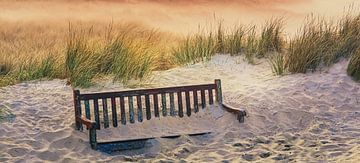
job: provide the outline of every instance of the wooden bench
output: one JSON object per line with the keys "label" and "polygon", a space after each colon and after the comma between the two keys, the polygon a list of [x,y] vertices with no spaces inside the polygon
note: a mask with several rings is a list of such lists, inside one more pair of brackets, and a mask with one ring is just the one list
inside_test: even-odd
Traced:
{"label": "wooden bench", "polygon": [[[91,93],[81,94],[79,90],[74,90],[75,121],[77,130],[83,130],[83,125],[85,125],[87,130],[89,130],[89,141],[92,149],[99,149],[100,145],[103,145],[103,148],[108,149],[119,147],[122,149],[128,149],[120,142],[126,142],[125,146],[130,146],[136,148],[136,146],[143,146],[145,141],[139,141],[138,139],[114,142],[104,142],[100,144],[97,140],[96,130],[100,130],[102,127],[107,128],[110,126],[110,120],[111,118],[113,128],[130,123],[135,123],[136,120],[141,123],[145,120],[150,120],[153,116],[157,117],[164,116],[183,117],[185,113],[188,117],[193,113],[199,112],[200,108],[206,108],[207,105],[213,105],[214,101],[220,108],[235,114],[240,123],[244,122],[244,117],[246,116],[246,112],[241,109],[237,109],[229,105],[223,104],[221,82],[219,79],[215,79],[215,83],[211,84],[196,85],[172,87],[150,89],[132,90],[116,92]],[[101,114],[99,106],[100,99],[102,103],[102,115]],[[90,111],[90,100],[93,104],[93,108]],[[134,109],[134,100],[136,100],[136,105]],[[110,101],[110,107],[108,107],[108,101]],[[100,115],[102,117],[103,121],[100,121]],[[175,100],[177,104],[175,109]],[[161,107],[159,107],[159,102],[161,103]],[[112,115],[109,116],[110,110]],[[94,120],[90,118],[94,116]],[[94,114],[91,117],[91,112]],[[215,94],[215,101],[214,99],[214,92]]]}

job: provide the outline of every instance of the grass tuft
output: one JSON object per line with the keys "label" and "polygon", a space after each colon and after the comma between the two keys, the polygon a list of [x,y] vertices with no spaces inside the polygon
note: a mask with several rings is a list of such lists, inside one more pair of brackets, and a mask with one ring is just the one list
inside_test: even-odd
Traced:
{"label": "grass tuft", "polygon": [[232,55],[239,55],[243,52],[244,46],[245,32],[246,34],[245,28],[242,26],[236,26],[228,36],[226,37],[225,44],[226,53],[228,53]]}
{"label": "grass tuft", "polygon": [[259,40],[258,42],[257,53],[257,57],[261,58],[266,56],[267,53],[272,52],[281,52],[283,48],[284,44],[283,33],[283,28],[284,22],[283,24],[283,19],[279,18],[275,19],[272,19],[266,22],[265,26],[262,29],[261,35]]}
{"label": "grass tuft", "polygon": [[358,49],[352,56],[350,59],[350,61],[347,68],[347,74],[352,77],[355,81],[360,81],[360,49]]}
{"label": "grass tuft", "polygon": [[272,55],[268,58],[268,60],[271,66],[272,72],[276,75],[282,75],[284,74],[286,70],[285,57],[284,53],[276,53]]}
{"label": "grass tuft", "polygon": [[291,73],[305,73],[310,70],[311,71],[315,71],[319,66],[328,65],[333,62],[333,55],[336,49],[336,28],[327,22],[322,19],[318,19],[314,17],[309,17],[306,23],[298,35],[294,39],[290,40],[289,47],[287,53],[287,64],[286,66]]}
{"label": "grass tuft", "polygon": [[245,57],[248,62],[249,63],[253,64],[255,63],[254,59],[257,53],[258,41],[258,40],[256,36],[256,26],[254,26],[250,28],[247,35],[245,46]]}
{"label": "grass tuft", "polygon": [[215,40],[211,32],[209,35],[202,35],[188,36],[185,40],[180,42],[177,48],[174,48],[172,54],[174,57],[175,64],[176,63],[180,65],[193,64],[194,64],[198,62],[206,61],[210,59],[215,54],[216,48]]}
{"label": "grass tuft", "polygon": [[0,76],[8,75],[10,72],[12,68],[12,66],[11,62],[6,61],[2,61],[4,62],[0,63]]}
{"label": "grass tuft", "polygon": [[350,57],[356,50],[360,48],[360,15],[356,15],[356,16],[348,14],[347,14],[340,20],[339,25],[339,37],[337,41],[338,46],[338,50],[337,51],[334,59],[337,60],[342,56],[346,57]]}
{"label": "grass tuft", "polygon": [[76,87],[87,87],[91,86],[91,82],[92,78],[97,74],[96,70],[98,62],[97,61],[96,56],[94,56],[94,50],[91,49],[88,40],[86,40],[86,31],[82,30],[80,32],[76,31],[70,24],[69,29],[69,35],[66,48],[65,65],[65,69],[66,75],[72,85]]}

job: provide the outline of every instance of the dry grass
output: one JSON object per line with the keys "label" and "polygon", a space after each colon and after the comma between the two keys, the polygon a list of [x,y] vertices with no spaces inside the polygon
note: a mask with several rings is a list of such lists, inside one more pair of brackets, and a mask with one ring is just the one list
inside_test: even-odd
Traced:
{"label": "dry grass", "polygon": [[270,52],[281,52],[283,48],[285,41],[283,34],[283,27],[284,23],[282,18],[275,18],[277,19],[272,19],[266,22],[263,28],[262,27],[261,35],[258,42],[257,53],[257,57],[265,57],[266,54]]}
{"label": "dry grass", "polygon": [[352,54],[359,48],[360,48],[360,14],[356,15],[346,14],[339,22],[339,37],[337,41],[339,47],[336,53],[335,59],[337,59],[341,57],[342,56],[348,57]]}
{"label": "dry grass", "polygon": [[310,70],[310,71],[314,71],[322,64],[330,65],[329,61],[330,62],[336,48],[335,44],[336,38],[336,29],[334,29],[334,26],[327,24],[327,22],[322,19],[319,19],[315,17],[309,17],[306,23],[302,28],[302,29],[296,37],[290,41],[287,58],[287,67],[289,72],[294,73],[305,73]]}
{"label": "dry grass", "polygon": [[283,75],[286,71],[286,67],[287,69],[285,61],[286,57],[284,53],[276,53],[272,55],[268,58],[268,62],[270,63],[272,71],[275,75]]}
{"label": "dry grass", "polygon": [[206,61],[208,60],[214,55],[217,48],[216,44],[215,39],[212,33],[211,33],[207,35],[202,35],[188,36],[185,40],[181,41],[177,47],[173,49],[172,55],[174,56],[174,62],[180,65],[193,64],[199,62]]}
{"label": "dry grass", "polygon": [[244,43],[246,35],[246,29],[244,26],[240,25],[239,26],[235,26],[234,28],[230,30],[232,32],[228,34],[225,40],[225,49],[226,49],[225,53],[228,53],[232,55],[239,55],[243,52],[244,48]]}
{"label": "dry grass", "polygon": [[6,85],[16,83],[16,82],[46,78],[68,78],[72,85],[84,87],[90,86],[94,77],[100,74],[110,74],[114,76],[114,79],[125,83],[131,79],[143,79],[154,69],[164,69],[155,61],[167,49],[163,48],[164,41],[160,38],[165,37],[162,33],[152,29],[149,29],[137,24],[111,24],[108,26],[95,26],[91,24],[72,24],[68,26],[50,26],[22,24],[2,23],[7,25],[4,25],[0,29],[0,33],[3,37],[0,38],[0,47],[1,51],[0,56],[0,85]]}
{"label": "dry grass", "polygon": [[350,60],[347,70],[348,75],[352,77],[354,80],[359,81],[360,81],[360,49],[358,49],[352,56],[350,59]]}
{"label": "dry grass", "polygon": [[[139,24],[128,23],[103,25],[93,25],[97,23],[77,23],[69,25],[49,24],[28,24],[4,22],[0,22],[0,86],[12,84],[23,81],[47,78],[67,78],[73,86],[87,87],[91,85],[94,78],[99,75],[108,75],[113,76],[115,80],[125,83],[132,79],[141,80],[147,77],[153,70],[164,70],[179,65],[186,65],[209,60],[216,53],[235,55],[243,55],[249,63],[254,64],[257,58],[267,58],[275,75],[281,75],[288,72],[293,73],[303,73],[331,65],[343,57],[351,57],[360,46],[360,15],[347,14],[339,22],[335,23],[322,18],[310,16],[295,37],[286,40],[282,30],[285,23],[281,18],[268,20],[258,33],[256,26],[248,26],[240,25],[230,29],[225,29],[220,21],[216,28],[207,33],[201,32],[182,38],[170,34],[147,28]],[[348,73],[353,76],[357,71],[358,58],[354,55],[348,69]]]}

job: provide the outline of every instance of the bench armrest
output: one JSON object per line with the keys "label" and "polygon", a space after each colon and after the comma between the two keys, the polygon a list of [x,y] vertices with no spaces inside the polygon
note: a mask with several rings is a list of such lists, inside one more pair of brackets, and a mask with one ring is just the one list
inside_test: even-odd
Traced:
{"label": "bench armrest", "polygon": [[79,116],[76,117],[77,121],[79,121],[87,127],[87,129],[92,129],[96,127],[96,122],[90,120],[83,117],[77,117]]}
{"label": "bench armrest", "polygon": [[247,114],[245,110],[244,109],[236,108],[227,104],[224,104],[223,102],[222,107],[223,108],[227,111],[233,113],[237,115],[237,118],[241,124],[242,123],[244,122],[244,117],[248,115]]}

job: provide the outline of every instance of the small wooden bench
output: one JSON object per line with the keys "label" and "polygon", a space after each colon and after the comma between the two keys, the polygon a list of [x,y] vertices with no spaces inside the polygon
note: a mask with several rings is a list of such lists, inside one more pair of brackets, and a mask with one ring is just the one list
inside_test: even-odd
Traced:
{"label": "small wooden bench", "polygon": [[[84,124],[89,131],[89,141],[92,149],[99,149],[101,145],[103,148],[108,149],[120,147],[122,149],[128,149],[121,143],[126,142],[125,146],[135,147],[144,145],[144,141],[138,141],[141,140],[147,140],[145,139],[138,139],[113,142],[105,142],[99,143],[97,140],[96,130],[100,130],[102,123],[104,128],[108,128],[110,125],[110,119],[111,119],[113,127],[118,127],[122,125],[126,125],[129,122],[134,124],[136,120],[141,123],[144,119],[149,120],[154,116],[157,117],[164,116],[183,117],[185,112],[186,116],[191,116],[192,112],[195,113],[199,112],[200,108],[206,108],[207,105],[213,105],[214,101],[220,108],[235,114],[240,123],[244,122],[244,118],[247,114],[244,110],[235,108],[229,105],[223,104],[221,83],[220,79],[216,79],[214,84],[209,84],[171,87],[150,89],[132,90],[116,92],[89,93],[81,95],[79,90],[74,90],[75,121],[77,130],[83,130],[83,126]],[[102,103],[102,121],[100,121],[101,111],[99,108],[99,103],[100,99]],[[90,100],[93,104],[92,110],[90,110]],[[134,99],[136,99],[136,105],[134,110]],[[108,101],[110,101],[110,107],[108,107]],[[175,100],[177,104],[175,109]],[[188,133],[192,135],[197,133]],[[215,101],[214,99],[214,92],[215,94]],[[161,105],[159,108],[159,101]],[[95,118],[93,121],[91,117]],[[117,100],[119,103],[117,106]],[[120,117],[118,120],[118,114]]]}

